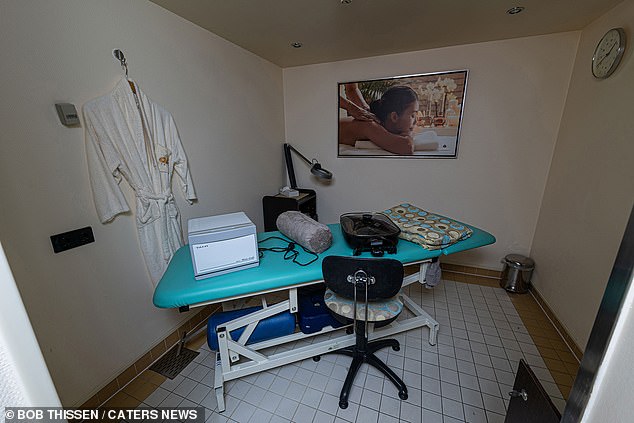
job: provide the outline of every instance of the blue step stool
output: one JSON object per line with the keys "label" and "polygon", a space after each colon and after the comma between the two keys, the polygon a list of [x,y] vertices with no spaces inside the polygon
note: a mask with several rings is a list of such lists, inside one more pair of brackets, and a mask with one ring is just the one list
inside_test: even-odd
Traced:
{"label": "blue step stool", "polygon": [[332,326],[334,329],[345,325],[340,322],[331,314],[324,301],[324,296],[325,288],[315,291],[310,291],[300,292],[298,300],[299,311],[298,312],[298,321],[301,331],[306,334],[318,332],[327,326]]}
{"label": "blue step stool", "polygon": [[[260,321],[248,340],[247,345],[291,334],[295,332],[295,316],[289,312],[286,311]],[[257,306],[238,310],[216,313],[209,318],[207,326],[207,338],[208,344],[211,350],[218,351],[218,342],[216,332],[218,327],[230,321],[262,309],[262,306]],[[244,326],[231,332],[230,335],[233,340],[238,340],[244,330]]]}

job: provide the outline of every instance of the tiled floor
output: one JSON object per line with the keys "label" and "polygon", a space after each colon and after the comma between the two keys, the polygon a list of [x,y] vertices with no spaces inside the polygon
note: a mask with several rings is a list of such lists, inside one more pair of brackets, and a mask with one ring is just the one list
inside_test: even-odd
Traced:
{"label": "tiled floor", "polygon": [[485,422],[492,423],[503,422],[508,399],[519,360],[525,358],[557,406],[562,410],[569,391],[577,364],[555,331],[554,335],[543,321],[530,295],[510,296],[501,288],[450,281],[444,281],[431,291],[415,284],[408,288],[410,297],[436,318],[440,325],[437,346],[427,344],[428,328],[409,331],[396,337],[401,343],[401,351],[395,352],[388,348],[377,353],[395,372],[403,377],[409,391],[409,399],[401,402],[393,385],[374,369],[363,365],[351,391],[349,408],[343,410],[338,407],[338,397],[351,358],[336,354],[324,355],[319,363],[310,359],[226,383],[226,411],[219,414],[213,390],[214,356],[202,338],[197,341],[201,354],[176,379],[170,380],[149,371],[145,372],[110,401],[106,406],[175,407],[201,405],[207,408],[209,422],[392,422]]}

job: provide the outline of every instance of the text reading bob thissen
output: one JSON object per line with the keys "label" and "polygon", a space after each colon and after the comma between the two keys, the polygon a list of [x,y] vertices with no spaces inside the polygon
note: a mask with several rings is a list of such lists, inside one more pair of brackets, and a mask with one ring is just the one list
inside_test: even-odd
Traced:
{"label": "text reading bob thissen", "polygon": [[205,423],[205,407],[177,408],[160,408],[156,409],[142,408],[129,409],[121,408],[79,409],[49,408],[39,407],[5,407],[4,416],[7,423],[46,422],[65,421],[94,421],[113,420],[117,421],[124,420],[131,423],[137,422],[161,422],[165,420],[176,420],[186,423]]}

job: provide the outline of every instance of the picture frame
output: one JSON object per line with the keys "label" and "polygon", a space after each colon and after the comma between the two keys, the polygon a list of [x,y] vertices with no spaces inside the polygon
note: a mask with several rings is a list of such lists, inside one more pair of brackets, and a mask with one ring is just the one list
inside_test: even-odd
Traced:
{"label": "picture frame", "polygon": [[455,70],[338,83],[338,122],[337,157],[442,158],[457,158],[468,77],[468,70]]}

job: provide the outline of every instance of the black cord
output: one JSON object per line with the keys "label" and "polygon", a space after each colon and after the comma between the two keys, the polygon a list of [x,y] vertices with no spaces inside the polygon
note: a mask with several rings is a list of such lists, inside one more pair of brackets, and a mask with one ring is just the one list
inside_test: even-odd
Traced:
{"label": "black cord", "polygon": [[287,243],[286,247],[272,247],[268,248],[264,247],[258,247],[259,254],[259,258],[262,259],[264,255],[264,251],[279,252],[284,253],[283,260],[292,260],[292,262],[300,266],[307,266],[313,263],[318,259],[318,255],[311,251],[300,245],[299,246],[308,254],[309,254],[315,257],[307,263],[300,263],[297,259],[300,252],[295,248],[297,244],[295,242],[289,241],[280,237],[275,236],[271,236],[258,242],[258,244],[265,242],[269,240],[274,239]]}

